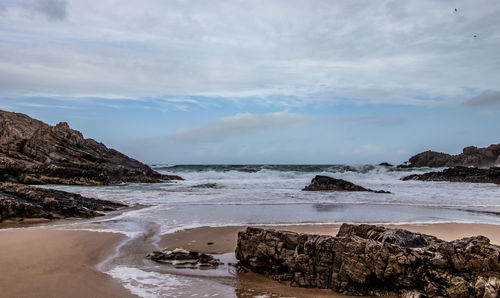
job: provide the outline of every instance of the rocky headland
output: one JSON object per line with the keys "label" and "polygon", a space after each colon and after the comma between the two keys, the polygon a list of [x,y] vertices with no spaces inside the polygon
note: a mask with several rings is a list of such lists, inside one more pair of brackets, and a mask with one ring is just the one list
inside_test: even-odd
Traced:
{"label": "rocky headland", "polygon": [[353,225],[343,224],[336,237],[251,228],[239,233],[236,254],[240,268],[263,274],[275,280],[294,286],[330,289],[336,292],[353,295],[371,295],[413,297],[497,297],[500,293],[500,246],[492,245],[486,237],[478,236],[447,242],[434,237],[399,229],[391,229],[370,225]]}
{"label": "rocky headland", "polygon": [[126,182],[141,183],[152,183],[167,180],[183,179],[177,176],[160,174],[146,165],[100,143],[92,139],[84,138],[80,132],[72,129],[64,122],[51,126],[23,114],[8,112],[0,110],[0,181],[7,181],[28,184],[60,184],[83,185],[106,185]]}
{"label": "rocky headland", "polygon": [[179,180],[183,178],[172,175],[163,175],[153,170],[146,165],[100,143],[92,139],[84,138],[80,132],[72,129],[64,122],[51,126],[24,114],[0,111],[0,221],[9,218],[45,218],[88,217],[102,215],[102,211],[114,210],[126,205],[108,201],[87,198],[80,195],[61,191],[33,187],[25,184],[105,185],[116,184],[125,182],[140,183],[151,183],[169,180]]}
{"label": "rocky headland", "polygon": [[423,174],[416,174],[407,176],[402,178],[402,180],[439,181],[458,182],[481,183],[491,183],[500,184],[500,167],[492,167],[488,169],[484,169],[471,167],[464,167],[459,166],[451,168],[445,169],[440,172],[431,172]]}
{"label": "rocky headland", "polygon": [[500,164],[500,144],[493,144],[485,148],[478,148],[474,146],[470,146],[463,149],[462,153],[457,155],[452,155],[444,153],[432,151],[427,151],[414,155],[405,163],[397,167],[401,168],[422,167],[450,167],[461,166],[470,167],[489,168]]}
{"label": "rocky headland", "polygon": [[391,193],[383,190],[374,190],[368,189],[345,180],[333,178],[328,176],[316,175],[312,180],[310,184],[303,189],[303,191],[364,191],[378,193]]}
{"label": "rocky headland", "polygon": [[34,187],[15,183],[5,182],[0,184],[0,222],[6,219],[40,218],[55,219],[73,217],[93,217],[103,215],[102,211],[110,211],[125,207],[126,205],[110,201],[84,197],[80,195],[63,191]]}

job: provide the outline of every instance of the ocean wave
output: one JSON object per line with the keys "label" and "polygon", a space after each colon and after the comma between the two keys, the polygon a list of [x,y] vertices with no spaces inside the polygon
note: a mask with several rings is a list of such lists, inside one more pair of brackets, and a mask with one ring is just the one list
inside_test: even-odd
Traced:
{"label": "ocean wave", "polygon": [[350,165],[341,164],[325,165],[289,165],[291,164],[275,165],[266,164],[258,165],[225,165],[215,164],[213,165],[152,165],[152,168],[158,171],[166,171],[172,173],[210,172],[232,172],[255,173],[266,170],[268,171],[283,172],[310,173],[321,173],[323,172],[338,173],[352,172],[365,174],[372,171],[393,172],[411,172],[415,171],[424,172],[431,169],[421,168],[416,169],[412,168],[406,168],[388,167],[370,164]]}

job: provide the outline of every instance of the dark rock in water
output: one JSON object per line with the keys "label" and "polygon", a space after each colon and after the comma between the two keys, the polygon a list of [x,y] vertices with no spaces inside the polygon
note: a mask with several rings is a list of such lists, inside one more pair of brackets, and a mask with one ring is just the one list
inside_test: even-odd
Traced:
{"label": "dark rock in water", "polygon": [[295,286],[323,288],[350,295],[374,295],[412,297],[496,297],[500,292],[500,246],[490,244],[489,239],[483,236],[471,237],[448,242],[429,236],[398,229],[394,230],[368,225],[353,226],[344,224],[336,237],[294,233],[290,232],[249,228],[244,232],[239,232],[236,254],[241,270],[246,269],[266,275],[275,280]]}
{"label": "dark rock in water", "polygon": [[103,200],[87,198],[80,195],[57,190],[45,189],[14,183],[5,182],[0,184],[0,221],[10,218],[47,218],[51,219],[55,218],[78,217],[91,217],[103,215],[100,211],[111,211],[122,207],[126,207],[126,205],[114,202]]}
{"label": "dark rock in water", "polygon": [[393,165],[387,162],[383,162],[378,165],[380,166],[393,167]]}
{"label": "dark rock in water", "polygon": [[431,172],[423,174],[416,174],[407,176],[402,178],[402,180],[438,181],[460,182],[481,183],[493,183],[500,184],[500,167],[493,167],[489,169],[483,169],[467,167],[456,167],[445,169],[440,172]]}
{"label": "dark rock in water", "polygon": [[219,260],[210,255],[196,252],[189,251],[182,249],[176,249],[172,251],[155,251],[147,255],[146,257],[157,262],[165,263],[174,265],[177,267],[200,267],[206,269],[214,269],[218,266],[222,264]]}
{"label": "dark rock in water", "polygon": [[207,184],[202,184],[191,186],[194,188],[201,188],[218,189],[223,188],[223,185],[215,183],[205,183]]}
{"label": "dark rock in water", "polygon": [[73,130],[64,122],[51,126],[22,114],[0,111],[0,181],[6,181],[30,184],[63,184],[86,185],[104,185],[128,182],[146,183],[183,179],[177,176],[162,175],[136,160],[132,159],[113,149],[109,149],[103,144],[91,139],[85,139],[80,132]]}
{"label": "dark rock in water", "polygon": [[365,191],[379,193],[389,193],[391,192],[380,190],[376,191],[362,187],[345,180],[333,178],[332,177],[317,175],[312,180],[310,184],[303,189],[303,191]]}
{"label": "dark rock in water", "polygon": [[479,148],[472,146],[464,148],[462,154],[454,155],[432,151],[426,151],[418,154],[410,158],[408,162],[399,166],[404,168],[411,167],[453,167],[457,166],[478,167],[490,167],[500,165],[500,144],[493,144],[486,148]]}

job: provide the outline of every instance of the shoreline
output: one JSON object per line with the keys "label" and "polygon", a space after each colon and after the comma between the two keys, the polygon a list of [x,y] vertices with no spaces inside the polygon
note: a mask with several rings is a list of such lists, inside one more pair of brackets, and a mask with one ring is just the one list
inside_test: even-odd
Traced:
{"label": "shoreline", "polygon": [[[128,238],[124,235],[115,233],[78,230],[59,230],[65,224],[54,226],[36,226],[21,228],[0,229],[0,268],[9,273],[0,276],[0,286],[7,297],[136,297],[121,282],[98,270],[99,266],[114,256],[119,248]],[[182,248],[203,253],[217,254],[234,253],[236,246],[238,232],[244,230],[248,226],[228,226],[224,227],[201,227],[183,230],[160,236],[159,247],[169,249]],[[284,285],[257,274],[249,272],[236,274],[234,280],[234,294],[243,297],[259,295],[270,295],[302,297],[347,297],[329,290],[298,288]],[[436,224],[402,225],[383,225],[392,228],[400,228],[435,236],[447,241],[470,236],[481,235],[488,237],[493,244],[500,245],[500,225],[486,224],[442,223]],[[257,226],[263,228],[335,236],[341,224],[310,225],[300,224],[301,225]],[[125,255],[132,254],[141,260],[151,247],[144,238],[140,238],[127,250],[120,252]]]}

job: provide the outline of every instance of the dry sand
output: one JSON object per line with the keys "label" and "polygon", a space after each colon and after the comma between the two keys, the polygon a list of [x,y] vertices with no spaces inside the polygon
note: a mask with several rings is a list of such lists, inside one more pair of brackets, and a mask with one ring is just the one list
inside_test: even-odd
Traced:
{"label": "dry sand", "polygon": [[135,297],[108,275],[98,271],[95,266],[115,251],[115,247],[125,238],[119,234],[78,231],[61,231],[45,228],[26,228],[20,229],[0,230],[0,297]]}

